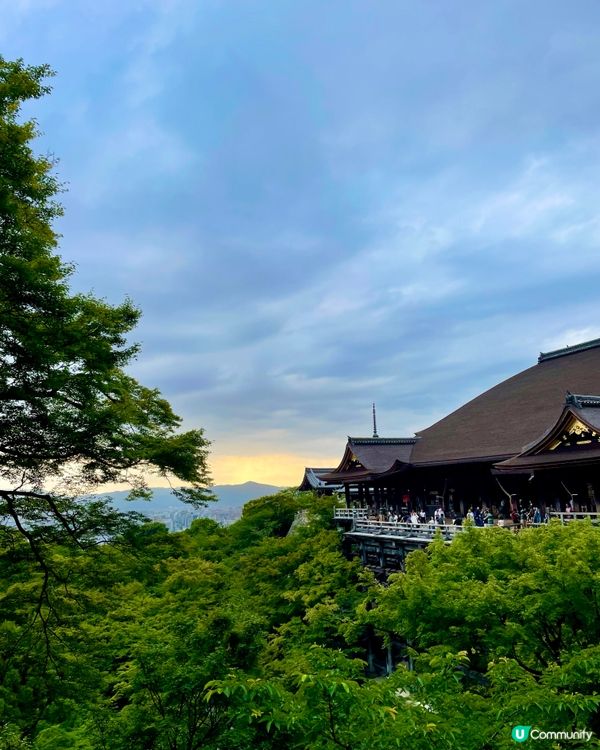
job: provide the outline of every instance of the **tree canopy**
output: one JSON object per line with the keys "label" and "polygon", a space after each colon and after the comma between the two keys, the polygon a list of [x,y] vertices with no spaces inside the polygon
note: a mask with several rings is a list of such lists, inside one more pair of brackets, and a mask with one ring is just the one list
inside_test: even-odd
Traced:
{"label": "tree canopy", "polygon": [[[600,651],[596,610],[600,577],[600,530],[587,523],[560,525],[514,534],[504,529],[472,529],[447,546],[440,542],[408,556],[407,570],[381,585],[357,562],[343,558],[338,533],[331,528],[331,500],[289,491],[248,504],[241,520],[226,528],[204,518],[187,531],[170,535],[162,525],[150,523],[128,530],[128,545],[106,545],[101,553],[53,544],[52,563],[70,586],[50,580],[55,609],[49,624],[53,646],[48,657],[40,618],[30,617],[41,573],[19,542],[0,551],[0,575],[4,621],[0,627],[0,748],[104,750],[340,750],[431,750],[503,750],[514,746],[510,728],[523,724],[566,733],[583,729],[596,733],[593,743],[539,741],[540,748],[595,747],[600,729]],[[307,522],[289,534],[290,514],[304,508]],[[393,646],[393,668],[386,675],[385,652]]]}
{"label": "tree canopy", "polygon": [[0,475],[0,514],[31,536],[35,528],[61,528],[74,537],[99,533],[98,505],[68,502],[68,498],[82,492],[89,492],[107,482],[129,482],[135,490],[143,490],[146,472],[153,471],[187,487],[179,491],[184,499],[199,503],[208,497],[207,441],[201,429],[179,432],[180,419],[157,390],[140,385],[125,369],[138,352],[129,337],[141,314],[128,299],[116,306],[90,295],[72,293],[68,283],[74,268],[57,255],[58,238],[52,223],[62,210],[57,198],[61,188],[55,176],[53,158],[34,154],[32,143],[37,134],[36,122],[21,118],[22,104],[49,93],[48,80],[52,73],[48,66],[27,66],[21,61],[0,60]]}

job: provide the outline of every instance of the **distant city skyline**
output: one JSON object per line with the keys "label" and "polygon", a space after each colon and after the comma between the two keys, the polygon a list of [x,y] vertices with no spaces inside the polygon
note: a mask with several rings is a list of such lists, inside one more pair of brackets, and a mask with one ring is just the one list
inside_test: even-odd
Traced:
{"label": "distant city skyline", "polygon": [[597,300],[600,276],[600,47],[598,43],[600,5],[588,0],[569,6],[556,0],[416,3],[405,0],[306,2],[147,0],[134,3],[51,0],[20,0],[2,7],[0,55],[54,67],[53,94],[27,108],[43,132],[37,148],[57,155],[56,175],[65,185],[60,254],[76,266],[73,287],[116,302],[129,295],[144,313],[134,337],[143,348],[130,372],[148,386],[158,387],[182,417],[185,428],[203,427],[212,443],[211,470],[216,483],[263,482],[283,486],[299,484],[305,466],[336,465],[349,435],[371,435],[371,403],[375,401],[380,436],[410,436],[505,378],[535,363],[538,353],[600,336]]}

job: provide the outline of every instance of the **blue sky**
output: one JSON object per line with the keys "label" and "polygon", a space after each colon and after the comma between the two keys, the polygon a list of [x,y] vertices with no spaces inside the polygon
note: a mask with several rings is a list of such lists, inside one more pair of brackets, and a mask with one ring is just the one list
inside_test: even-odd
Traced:
{"label": "blue sky", "polygon": [[203,426],[213,443],[213,472],[216,482],[255,480],[283,484],[299,482],[304,465],[336,464],[348,434],[370,434],[371,401],[377,402],[379,434],[408,437],[488,387],[535,362],[538,352],[600,336],[597,296],[600,286],[600,5],[594,0],[568,4],[551,0],[476,2],[359,1],[139,0],[125,3],[54,0],[0,0],[0,54],[32,63],[49,63],[57,72],[53,95],[29,108],[44,132],[38,147],[59,157],[58,174],[67,185],[61,253],[78,266],[74,285],[116,302],[129,295],[144,312],[136,337],[144,347],[132,371],[145,384],[159,387],[190,427]]}

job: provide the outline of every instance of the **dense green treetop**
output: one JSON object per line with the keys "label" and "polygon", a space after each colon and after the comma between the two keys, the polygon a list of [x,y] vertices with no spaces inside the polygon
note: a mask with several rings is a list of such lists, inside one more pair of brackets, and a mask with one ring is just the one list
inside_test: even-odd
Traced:
{"label": "dense green treetop", "polygon": [[[127,481],[136,489],[143,488],[145,475],[151,470],[189,487],[181,492],[185,499],[201,503],[207,496],[207,442],[200,429],[180,433],[180,419],[157,391],[140,384],[124,370],[138,351],[128,338],[140,315],[130,300],[114,306],[92,296],[71,293],[68,280],[74,269],[56,254],[57,238],[51,222],[62,212],[56,197],[61,189],[53,173],[53,159],[35,154],[31,145],[37,133],[35,121],[21,119],[21,105],[50,91],[46,82],[51,73],[47,66],[25,66],[21,60],[11,62],[0,58],[0,474],[0,515],[10,518],[24,531],[54,523],[76,537],[82,530],[79,519],[90,534],[97,534],[100,524],[84,516],[91,506],[68,504],[66,497],[91,490],[105,482]],[[55,496],[47,490],[51,482],[60,488]]]}
{"label": "dense green treetop", "polygon": [[[504,529],[472,529],[447,546],[440,542],[408,556],[407,570],[382,586],[356,562],[343,557],[338,533],[331,528],[331,500],[287,492],[248,504],[241,520],[226,529],[204,519],[185,532],[170,535],[162,525],[149,523],[127,531],[127,544],[105,545],[97,551],[52,544],[51,563],[59,574],[48,582],[54,607],[36,610],[42,573],[18,535],[0,551],[0,599],[4,618],[0,626],[0,748],[45,750],[281,750],[374,750],[446,748],[450,750],[500,750],[514,747],[510,727],[521,724],[562,731],[586,728],[597,733],[592,743],[538,741],[539,748],[596,747],[600,728],[600,650],[596,609],[600,594],[600,530],[586,523],[536,529],[516,535]],[[288,534],[293,510],[307,510],[307,524]],[[393,671],[385,677],[382,670],[388,645],[394,650]],[[372,660],[380,665],[377,674],[367,668]]]}

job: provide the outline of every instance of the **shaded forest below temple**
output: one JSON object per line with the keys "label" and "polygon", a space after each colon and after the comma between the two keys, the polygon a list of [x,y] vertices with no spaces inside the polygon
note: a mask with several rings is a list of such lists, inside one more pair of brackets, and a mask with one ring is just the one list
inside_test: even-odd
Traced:
{"label": "shaded forest below temple", "polygon": [[[121,750],[270,749],[499,748],[512,746],[509,729],[517,724],[550,728],[599,730],[600,618],[598,609],[600,530],[585,522],[531,529],[515,534],[499,528],[468,529],[449,546],[440,540],[408,556],[406,573],[396,574],[383,586],[367,570],[342,556],[339,532],[332,528],[332,500],[288,491],[248,503],[240,520],[226,529],[207,519],[197,520],[188,531],[170,535],[161,524],[133,525],[120,539],[85,550],[57,544],[46,549],[52,572],[46,598],[39,599],[45,579],[26,542],[15,530],[3,529],[1,670],[2,748]],[[305,510],[306,523],[287,534],[298,511]]]}

